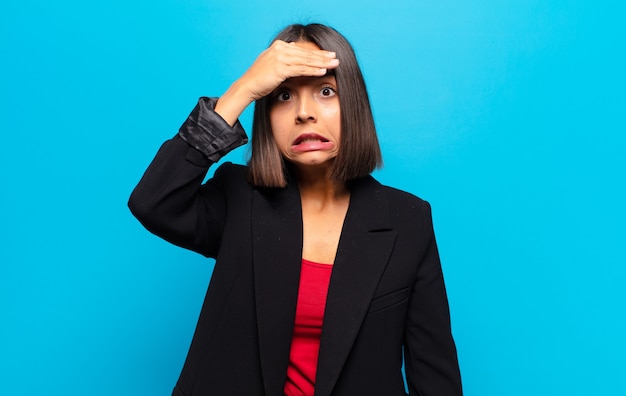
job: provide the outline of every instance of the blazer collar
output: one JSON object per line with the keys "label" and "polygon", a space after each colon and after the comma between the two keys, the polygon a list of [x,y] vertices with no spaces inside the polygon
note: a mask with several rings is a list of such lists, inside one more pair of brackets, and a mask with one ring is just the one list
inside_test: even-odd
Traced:
{"label": "blazer collar", "polygon": [[[316,396],[326,396],[330,395],[357,335],[379,280],[386,266],[395,241],[396,232],[392,230],[386,197],[380,184],[369,176],[351,183],[350,205],[343,226],[329,287],[321,340],[316,385]],[[266,394],[282,394],[284,387],[294,325],[302,251],[302,216],[299,192],[294,182],[283,189],[255,190],[252,205],[253,261],[260,356]]]}
{"label": "blazer collar", "polygon": [[366,314],[380,278],[388,262],[396,237],[396,232],[392,228],[386,196],[380,184],[371,177],[367,177],[358,181],[352,186],[350,206],[345,220],[330,282],[320,346],[315,396],[330,396]]}
{"label": "blazer collar", "polygon": [[302,249],[302,217],[299,192],[294,183],[290,183],[285,189],[256,189],[253,194],[252,211],[252,240],[255,295],[261,367],[266,395],[276,395],[283,394],[295,317]]}

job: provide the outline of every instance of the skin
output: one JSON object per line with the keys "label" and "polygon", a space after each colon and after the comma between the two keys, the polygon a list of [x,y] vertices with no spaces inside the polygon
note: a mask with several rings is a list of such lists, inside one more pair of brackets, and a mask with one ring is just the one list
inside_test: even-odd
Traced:
{"label": "skin", "polygon": [[340,142],[340,108],[336,85],[335,77],[330,75],[322,77],[301,77],[289,79],[278,87],[273,94],[276,102],[270,112],[270,121],[275,141],[284,158],[294,164],[302,172],[309,171],[326,172],[338,153]]}
{"label": "skin", "polygon": [[340,109],[336,82],[334,76],[326,74],[328,70],[339,66],[335,53],[319,49],[316,45],[308,42],[289,43],[277,41],[259,55],[253,64],[218,100],[215,111],[232,126],[246,107],[255,100],[267,95],[275,95],[276,103],[270,111],[270,120],[276,143],[284,158],[295,165],[302,206],[303,228],[303,258],[314,262],[330,264],[334,262],[342,227],[349,205],[350,194],[344,182],[332,181],[328,176],[328,171],[338,152],[340,141]]}
{"label": "skin", "polygon": [[278,40],[261,53],[250,68],[223,94],[216,106],[215,111],[223,117],[230,125],[234,125],[238,117],[250,103],[273,92],[278,86],[289,78],[298,77],[319,77],[325,75],[328,69],[335,68],[340,64],[334,52],[325,51],[315,47],[315,49],[301,43],[288,43]]}

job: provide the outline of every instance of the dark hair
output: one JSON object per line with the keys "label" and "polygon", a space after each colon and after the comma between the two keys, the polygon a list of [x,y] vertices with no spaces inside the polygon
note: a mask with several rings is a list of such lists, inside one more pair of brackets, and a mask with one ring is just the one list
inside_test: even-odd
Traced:
{"label": "dark hair", "polygon": [[[353,49],[347,40],[338,32],[332,28],[319,24],[293,24],[281,31],[274,39],[289,42],[310,42],[325,50],[336,52],[340,65],[331,71],[336,79],[339,99],[341,119],[341,141],[338,154],[331,168],[329,176],[334,180],[347,181],[368,175],[375,169],[382,165],[382,157],[377,137],[370,104],[364,80]],[[255,104],[252,133],[252,150],[248,161],[250,181],[253,185],[264,187],[283,187],[287,184],[286,177],[287,169],[284,160],[274,140],[269,115],[272,104],[271,94],[257,100]]]}

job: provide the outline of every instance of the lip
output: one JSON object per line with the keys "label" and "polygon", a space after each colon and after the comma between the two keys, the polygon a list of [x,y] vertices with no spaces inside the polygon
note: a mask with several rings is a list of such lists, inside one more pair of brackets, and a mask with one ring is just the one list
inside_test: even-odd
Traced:
{"label": "lip", "polygon": [[308,142],[316,142],[327,143],[330,141],[329,140],[318,134],[314,132],[308,132],[300,135],[295,139],[292,145],[295,146]]}
{"label": "lip", "polygon": [[300,135],[293,141],[292,150],[296,152],[303,152],[324,150],[328,150],[334,147],[334,143],[330,141],[326,138],[314,132],[307,132]]}

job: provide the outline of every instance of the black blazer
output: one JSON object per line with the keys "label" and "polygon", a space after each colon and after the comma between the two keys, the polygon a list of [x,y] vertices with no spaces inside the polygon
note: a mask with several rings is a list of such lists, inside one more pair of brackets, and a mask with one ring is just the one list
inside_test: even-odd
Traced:
{"label": "black blazer", "polygon": [[[224,163],[206,184],[201,185],[211,161],[177,136],[163,145],[130,198],[129,207],[148,230],[175,244],[216,259],[215,267],[185,364],[173,394],[178,396],[265,395],[277,396],[283,394],[295,316],[302,248],[302,220],[299,192],[294,182],[281,189],[262,189],[251,186],[246,180],[246,167]],[[401,370],[404,357],[409,394],[425,396],[456,396],[462,394],[455,346],[451,335],[447,298],[433,230],[429,205],[415,196],[381,185],[370,176],[350,183],[351,197],[337,252],[329,288],[320,346],[315,396],[406,395]]]}

